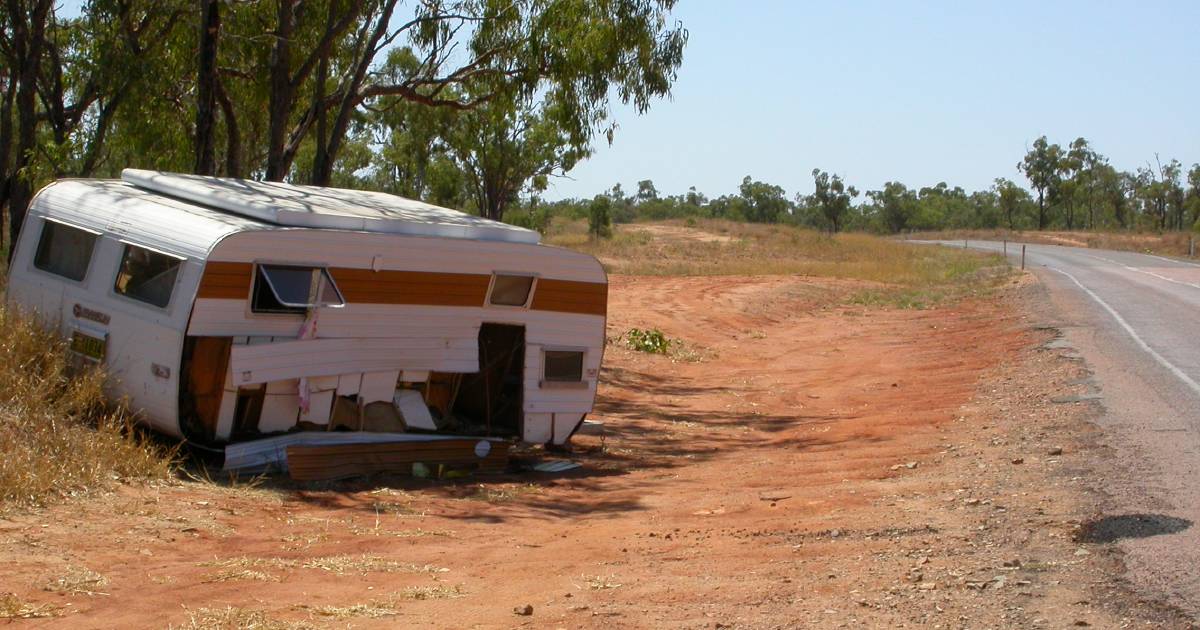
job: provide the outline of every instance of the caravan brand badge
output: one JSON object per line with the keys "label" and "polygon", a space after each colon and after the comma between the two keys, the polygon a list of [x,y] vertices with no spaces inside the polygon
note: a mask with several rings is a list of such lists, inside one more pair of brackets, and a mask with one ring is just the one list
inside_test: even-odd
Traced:
{"label": "caravan brand badge", "polygon": [[105,313],[93,310],[76,303],[73,308],[73,313],[76,318],[87,319],[104,325],[108,325],[110,321],[110,316]]}

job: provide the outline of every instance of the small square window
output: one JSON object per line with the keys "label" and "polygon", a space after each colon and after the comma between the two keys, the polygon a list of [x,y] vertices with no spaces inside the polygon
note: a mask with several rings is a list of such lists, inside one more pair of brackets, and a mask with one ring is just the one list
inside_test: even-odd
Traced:
{"label": "small square window", "polygon": [[97,237],[96,233],[45,219],[34,259],[34,267],[74,281],[82,281],[86,275]]}
{"label": "small square window", "polygon": [[345,301],[327,269],[320,267],[312,267],[273,265],[257,265],[251,307],[254,313],[284,313],[303,314],[310,308],[321,306],[340,307],[345,305]]}
{"label": "small square window", "polygon": [[495,274],[489,299],[489,303],[493,305],[512,306],[525,306],[528,302],[534,280],[533,276]]}
{"label": "small square window", "polygon": [[115,293],[161,308],[166,308],[170,301],[177,275],[184,259],[126,243],[114,287]]}
{"label": "small square window", "polygon": [[583,378],[583,361],[584,353],[580,351],[558,351],[546,350],[544,354],[544,380],[548,382],[581,382]]}

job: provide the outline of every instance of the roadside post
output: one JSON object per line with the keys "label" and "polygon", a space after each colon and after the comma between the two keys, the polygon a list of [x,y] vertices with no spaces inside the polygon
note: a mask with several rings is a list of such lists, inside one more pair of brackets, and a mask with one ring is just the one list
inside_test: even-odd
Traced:
{"label": "roadside post", "polygon": [[1003,252],[1006,257],[1007,255],[1007,239],[1003,240]]}
{"label": "roadside post", "polygon": [[1189,235],[1189,258],[1195,258],[1195,239],[1194,235]]}
{"label": "roadside post", "polygon": [[1025,268],[1025,263],[1026,245],[1022,243],[1021,254],[1021,269],[1024,270]]}
{"label": "roadside post", "polygon": [[968,240],[966,239],[964,239],[964,249],[967,249],[968,247]]}

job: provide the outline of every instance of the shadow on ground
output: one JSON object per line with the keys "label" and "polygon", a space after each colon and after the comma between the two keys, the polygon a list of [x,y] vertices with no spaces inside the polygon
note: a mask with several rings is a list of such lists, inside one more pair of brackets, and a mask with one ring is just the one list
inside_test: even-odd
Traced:
{"label": "shadow on ground", "polygon": [[1181,532],[1191,527],[1194,522],[1182,518],[1152,514],[1129,514],[1103,517],[1083,524],[1075,538],[1077,542],[1090,543],[1109,543],[1124,539],[1136,539]]}

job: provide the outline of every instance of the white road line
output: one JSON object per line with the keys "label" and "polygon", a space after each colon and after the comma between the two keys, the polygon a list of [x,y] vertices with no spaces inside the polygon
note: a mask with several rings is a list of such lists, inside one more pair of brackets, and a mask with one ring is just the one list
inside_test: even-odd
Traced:
{"label": "white road line", "polygon": [[1190,262],[1156,255],[1150,254],[1144,254],[1150,257],[1170,262],[1183,264],[1192,266],[1196,267],[1200,267],[1200,264]]}
{"label": "white road line", "polygon": [[[1134,272],[1152,276],[1159,279],[1172,283],[1193,288],[1200,288],[1200,284],[1186,282],[1174,279],[1152,272],[1124,264],[1118,261],[1100,256],[1088,254],[1081,254],[1083,256],[1110,263]],[[1162,257],[1154,256],[1157,259]]]}
{"label": "white road line", "polygon": [[1175,376],[1195,393],[1200,396],[1200,383],[1198,383],[1152,348],[1138,334],[1119,313],[1071,274],[1058,268],[1048,266],[1048,268],[1067,277],[1108,312],[1139,346],[1144,351]]}

